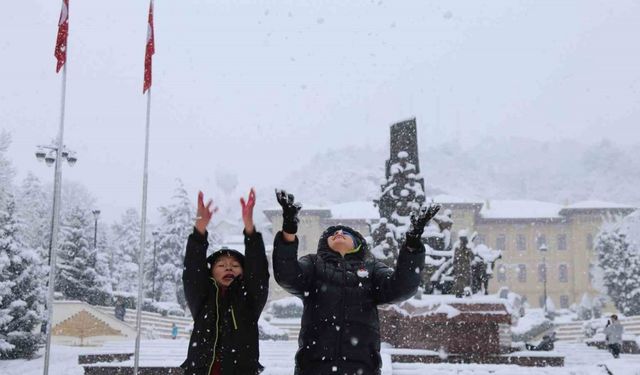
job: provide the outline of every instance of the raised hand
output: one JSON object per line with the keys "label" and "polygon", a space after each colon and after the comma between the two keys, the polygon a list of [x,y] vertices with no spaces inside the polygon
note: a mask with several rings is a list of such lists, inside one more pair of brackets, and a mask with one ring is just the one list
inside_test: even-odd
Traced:
{"label": "raised hand", "polygon": [[240,199],[242,210],[242,217],[244,224],[244,230],[247,235],[251,235],[254,230],[253,215],[253,210],[255,206],[256,196],[253,186],[250,190],[249,195],[246,202],[242,196]]}
{"label": "raised hand", "polygon": [[200,234],[205,235],[206,229],[214,213],[218,212],[218,207],[212,207],[213,201],[210,199],[205,206],[203,193],[200,190],[198,194],[197,205],[197,212],[196,221],[195,225],[196,229]]}
{"label": "raised hand", "polygon": [[281,206],[283,210],[283,232],[291,234],[297,233],[299,219],[298,214],[302,207],[300,203],[295,202],[294,194],[289,194],[284,190],[275,189],[276,197],[278,202]]}
{"label": "raised hand", "polygon": [[407,241],[415,243],[419,240],[423,233],[424,229],[426,225],[437,213],[440,210],[441,206],[437,204],[432,204],[427,207],[423,205],[420,209],[417,214],[414,211],[411,215],[411,225],[409,229],[406,234]]}

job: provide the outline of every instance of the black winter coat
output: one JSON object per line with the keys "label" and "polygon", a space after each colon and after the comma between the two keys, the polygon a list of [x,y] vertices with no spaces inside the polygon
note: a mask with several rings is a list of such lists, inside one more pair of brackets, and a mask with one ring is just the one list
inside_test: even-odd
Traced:
{"label": "black winter coat", "polygon": [[[274,277],[281,287],[302,299],[304,307],[299,338],[299,347],[296,357],[296,375],[320,375],[331,374],[366,375],[379,374],[381,366],[378,305],[402,301],[414,295],[420,282],[419,272],[424,264],[425,249],[421,243],[419,249],[409,249],[405,244],[400,251],[396,271],[369,255],[365,239],[353,229],[343,226],[332,226],[325,231],[319,241],[317,254],[307,255],[297,259],[298,239],[290,243],[284,241],[281,231],[275,237],[273,259]],[[328,247],[327,238],[341,227],[357,235],[363,245],[360,251],[342,256]]]}
{"label": "black winter coat", "polygon": [[220,355],[222,375],[249,375],[261,373],[262,367],[259,363],[258,319],[267,300],[269,274],[264,245],[261,234],[255,231],[250,237],[245,234],[245,253],[243,276],[235,279],[229,286],[223,298],[219,287],[211,276],[206,260],[206,253],[208,246],[207,237],[195,231],[189,236],[184,263],[183,280],[185,294],[188,305],[194,320],[194,324],[189,345],[187,358],[181,366],[185,371],[185,375],[208,375],[216,355]]}

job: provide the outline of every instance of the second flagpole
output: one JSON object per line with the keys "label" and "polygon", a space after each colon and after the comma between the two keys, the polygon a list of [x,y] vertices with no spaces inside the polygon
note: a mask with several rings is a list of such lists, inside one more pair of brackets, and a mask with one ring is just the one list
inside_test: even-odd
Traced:
{"label": "second flagpole", "polygon": [[140,352],[141,328],[141,318],[143,295],[143,280],[144,258],[144,254],[146,239],[147,200],[148,182],[148,165],[149,145],[150,123],[151,97],[151,87],[147,91],[147,103],[146,120],[145,143],[143,182],[142,205],[140,243],[138,261],[139,266],[138,275],[138,296],[137,301],[136,324],[137,333],[136,336],[134,360],[134,375],[138,374]]}
{"label": "second flagpole", "polygon": [[145,55],[145,66],[143,92],[147,94],[146,126],[145,135],[144,167],[143,171],[142,204],[140,239],[138,262],[139,266],[138,273],[138,291],[136,321],[136,331],[137,329],[134,356],[134,375],[138,375],[140,352],[141,333],[142,329],[141,324],[143,296],[144,254],[146,242],[147,199],[148,185],[148,168],[151,102],[152,62],[152,57],[155,51],[153,20],[153,0],[150,0],[149,9],[147,39]]}

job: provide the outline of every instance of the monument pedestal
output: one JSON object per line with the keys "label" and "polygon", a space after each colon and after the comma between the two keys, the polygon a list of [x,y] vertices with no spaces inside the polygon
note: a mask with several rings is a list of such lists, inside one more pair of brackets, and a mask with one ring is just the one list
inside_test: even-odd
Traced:
{"label": "monument pedestal", "polygon": [[564,357],[552,352],[516,352],[512,349],[510,336],[511,316],[502,300],[498,298],[488,297],[456,298],[452,296],[424,296],[422,300],[413,299],[398,305],[392,305],[380,308],[381,332],[381,339],[398,349],[392,350],[392,362],[412,362],[435,363],[445,362],[456,363],[496,363],[515,364],[525,366],[564,366]]}

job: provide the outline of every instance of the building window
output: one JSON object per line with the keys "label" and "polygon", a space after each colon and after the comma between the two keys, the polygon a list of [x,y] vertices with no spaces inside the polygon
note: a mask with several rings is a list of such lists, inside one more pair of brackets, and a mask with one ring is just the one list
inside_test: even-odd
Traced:
{"label": "building window", "polygon": [[560,308],[565,309],[569,308],[569,296],[565,295],[561,295],[560,298]]}
{"label": "building window", "polygon": [[521,251],[525,251],[526,249],[526,239],[525,235],[522,234],[518,234],[517,237],[516,244],[517,242],[517,250]]}
{"label": "building window", "polygon": [[502,265],[498,267],[497,280],[499,282],[506,282],[507,278],[506,273],[506,267]]}
{"label": "building window", "polygon": [[565,264],[560,264],[559,267],[559,281],[564,283],[568,282],[568,277],[569,279],[568,272],[568,266]]}
{"label": "building window", "polygon": [[589,234],[586,235],[586,247],[588,251],[592,251],[594,247],[594,244],[593,235],[589,233]]}
{"label": "building window", "polygon": [[559,234],[557,237],[557,249],[560,250],[567,250],[567,239],[566,234]]}
{"label": "building window", "polygon": [[501,234],[496,237],[496,249],[499,250],[506,250],[506,236],[503,234]]}
{"label": "building window", "polygon": [[539,234],[536,239],[537,248],[540,249],[543,245],[546,246],[547,246],[546,237],[544,234]]}
{"label": "building window", "polygon": [[546,277],[546,265],[544,264],[539,264],[538,267],[538,281],[540,282],[544,282]]}
{"label": "building window", "polygon": [[518,267],[518,275],[517,275],[519,283],[520,282],[526,282],[527,278],[526,269],[526,265],[523,264],[519,264]]}

